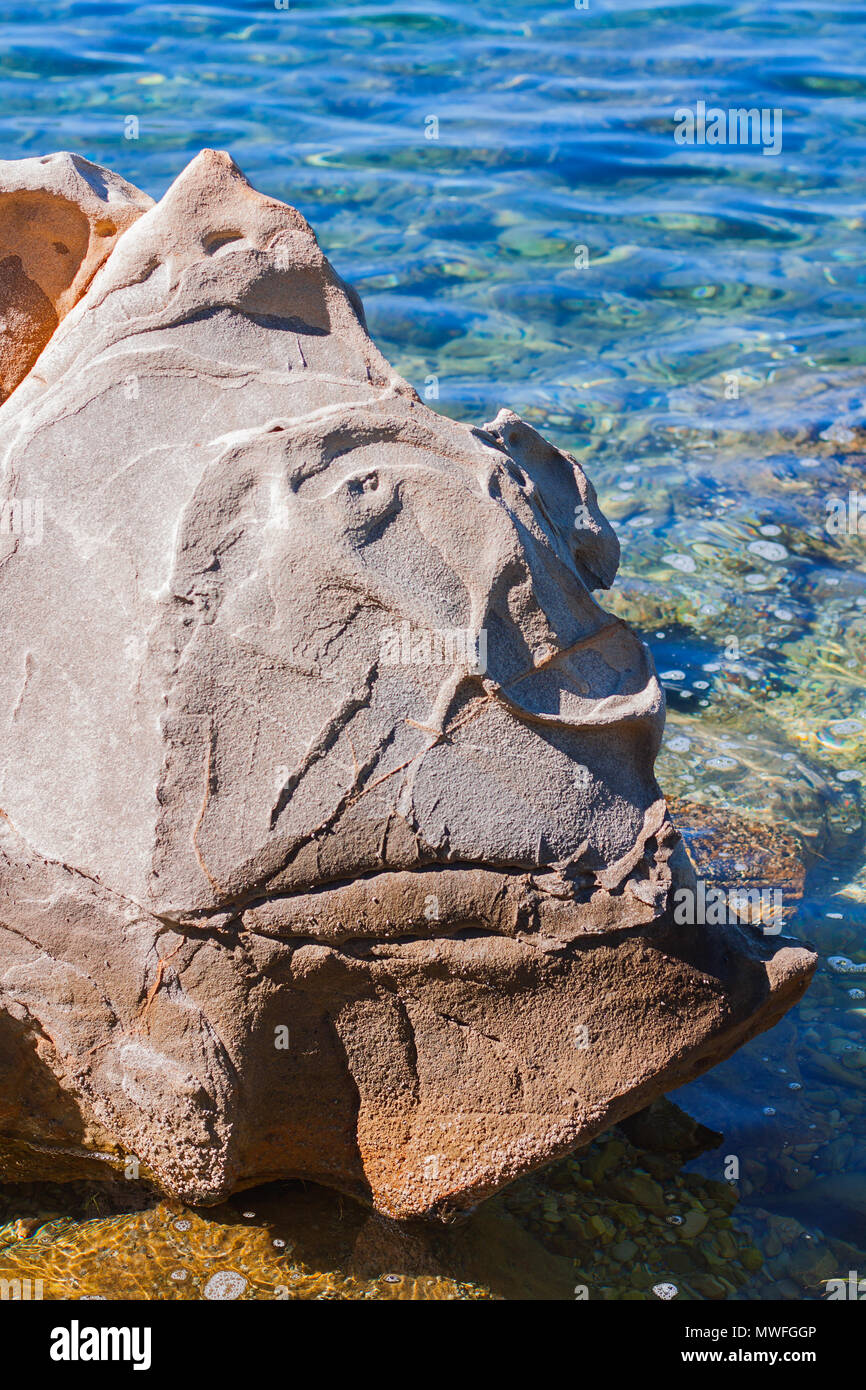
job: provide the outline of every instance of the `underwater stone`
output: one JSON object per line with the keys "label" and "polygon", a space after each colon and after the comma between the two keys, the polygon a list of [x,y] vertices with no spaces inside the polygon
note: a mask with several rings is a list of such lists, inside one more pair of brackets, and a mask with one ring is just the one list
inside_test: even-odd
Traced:
{"label": "underwater stone", "polygon": [[800,999],[816,960],[796,944],[743,925],[675,925],[672,895],[695,875],[653,774],[665,709],[649,649],[592,597],[615,577],[619,547],[581,467],[508,410],[476,429],[431,412],[370,342],[358,297],[337,277],[300,213],[253,190],[226,154],[205,150],[122,236],[84,297],[66,314],[33,372],[2,407],[2,496],[44,500],[43,534],[0,536],[0,615],[7,644],[0,685],[0,1159],[7,1176],[81,1176],[121,1168],[191,1202],[214,1203],[236,1189],[283,1177],[307,1177],[367,1200],[388,1216],[448,1215],[588,1140],[724,1058]]}

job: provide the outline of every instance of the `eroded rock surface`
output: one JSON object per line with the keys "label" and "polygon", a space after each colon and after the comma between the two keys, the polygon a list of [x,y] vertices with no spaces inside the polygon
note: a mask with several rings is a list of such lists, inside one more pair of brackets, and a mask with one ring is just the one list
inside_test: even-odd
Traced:
{"label": "eroded rock surface", "polygon": [[152,199],[115,174],[67,151],[15,161],[0,160],[0,366],[0,401],[4,400],[27,375],[60,321],[85,292],[122,233],[154,203]]}
{"label": "eroded rock surface", "polygon": [[619,546],[581,469],[508,410],[477,430],[432,413],[370,342],[356,295],[337,277],[299,213],[253,190],[227,155],[205,150],[118,242],[95,282],[58,327],[38,366],[2,408],[2,499],[43,499],[43,533],[0,536],[0,618],[7,641],[0,685],[0,1144],[9,1171],[88,1172],[132,1158],[165,1189],[204,1203],[255,1182],[300,1174],[367,1198],[390,1216],[442,1213],[470,1205],[522,1172],[565,1152],[695,1075],[771,1024],[802,994],[815,961],[804,949],[746,926],[675,925],[671,895],[695,877],[653,775],[664,704],[648,649],[591,595],[614,580]]}

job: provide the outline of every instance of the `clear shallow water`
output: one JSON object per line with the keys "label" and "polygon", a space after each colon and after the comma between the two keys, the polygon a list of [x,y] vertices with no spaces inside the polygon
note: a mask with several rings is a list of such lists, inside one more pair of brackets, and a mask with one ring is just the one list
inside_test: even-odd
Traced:
{"label": "clear shallow water", "polygon": [[[297,2],[284,12],[271,3],[0,5],[0,153],[9,159],[67,147],[116,169],[156,197],[203,144],[228,148],[254,184],[300,207],[340,272],[362,291],[372,334],[393,362],[439,410],[480,424],[509,404],[582,459],[623,542],[622,572],[608,603],[648,636],[669,692],[669,727],[658,773],[666,792],[775,824],[798,836],[810,869],[794,932],[821,950],[819,978],[799,1011],[676,1098],[725,1137],[722,1147],[693,1161],[694,1179],[720,1179],[726,1154],[741,1161],[739,1221],[766,1261],[737,1297],[820,1297],[829,1262],[849,1257],[824,1241],[853,1236],[866,1274],[866,1014],[850,990],[866,984],[827,965],[833,955],[866,964],[866,874],[861,804],[866,738],[866,537],[826,533],[827,499],[863,486],[866,409],[863,356],[866,92],[866,12],[859,3],[644,4],[591,0],[585,13],[566,3],[327,5]],[[583,1231],[543,1215],[566,1210],[543,1184],[518,1203],[518,1217],[555,1256],[605,1268],[591,1286],[621,1297],[642,1287],[622,1229]],[[754,147],[677,146],[673,137],[675,109],[695,104],[782,108],[783,151],[775,158]],[[791,1262],[790,1249],[810,1238],[828,1260]],[[682,1275],[687,1297],[734,1296],[695,1285]],[[9,1210],[5,1235],[30,1249]],[[411,1296],[465,1296],[438,1291],[413,1283]]]}

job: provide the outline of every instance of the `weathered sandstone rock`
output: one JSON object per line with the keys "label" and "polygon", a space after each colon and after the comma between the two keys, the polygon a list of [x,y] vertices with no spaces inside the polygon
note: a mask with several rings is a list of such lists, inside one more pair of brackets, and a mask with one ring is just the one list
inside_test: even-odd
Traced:
{"label": "weathered sandstone rock", "polygon": [[34,372],[1,409],[0,500],[42,499],[43,530],[0,537],[0,614],[7,647],[0,677],[0,1147],[9,1174],[76,1174],[134,1159],[167,1190],[204,1203],[261,1180],[301,1174],[359,1195],[393,1216],[456,1210],[590,1137],[716,1062],[780,1016],[803,992],[815,959],[797,945],[744,926],[676,926],[671,900],[694,876],[652,772],[663,724],[663,698],[647,648],[591,596],[614,580],[619,548],[582,470],[508,410],[477,430],[432,413],[371,344],[357,297],[338,279],[299,213],[252,190],[227,155],[206,150],[121,238],[90,290],[60,324]]}
{"label": "weathered sandstone rock", "polygon": [[67,151],[42,157],[0,162],[0,401],[4,400],[28,373],[60,321],[85,292],[122,233],[154,203],[152,199],[115,174]]}

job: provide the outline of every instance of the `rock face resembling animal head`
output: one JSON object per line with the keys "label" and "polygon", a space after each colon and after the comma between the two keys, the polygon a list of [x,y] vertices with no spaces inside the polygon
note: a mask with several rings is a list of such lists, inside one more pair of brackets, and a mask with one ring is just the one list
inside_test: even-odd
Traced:
{"label": "rock face resembling animal head", "polygon": [[68,1150],[74,1164],[132,1154],[165,1188],[204,1202],[256,1181],[298,1174],[334,1184],[397,1216],[463,1207],[679,1084],[776,1019],[804,989],[814,961],[790,943],[767,944],[747,928],[674,929],[671,894],[693,874],[653,774],[665,711],[648,649],[591,595],[614,581],[619,546],[580,467],[508,410],[477,430],[432,413],[371,344],[357,298],[334,273],[298,212],[253,191],[227,155],[205,150],[128,230],[3,410],[1,499],[44,498],[44,537],[0,536],[0,613],[9,642],[0,680],[0,1026],[44,1100],[34,1117],[0,1087],[0,1148],[26,1167],[34,1152]]}

